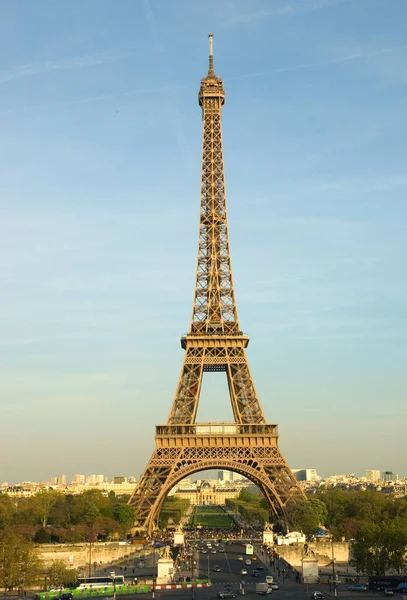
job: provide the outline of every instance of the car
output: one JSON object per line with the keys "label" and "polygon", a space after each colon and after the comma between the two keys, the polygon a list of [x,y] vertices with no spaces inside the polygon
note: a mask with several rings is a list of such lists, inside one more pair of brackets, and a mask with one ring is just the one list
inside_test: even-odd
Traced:
{"label": "car", "polygon": [[270,585],[274,581],[274,577],[270,575],[267,575],[266,578],[266,583]]}
{"label": "car", "polygon": [[253,578],[254,577],[259,577],[260,575],[260,574],[257,570],[253,570],[251,574]]}
{"label": "car", "polygon": [[230,589],[226,589],[224,590],[219,592],[217,595],[218,598],[221,599],[236,598],[237,593]]}
{"label": "car", "polygon": [[260,583],[256,583],[256,594],[263,595],[267,595],[273,592],[272,588],[265,582],[258,582]]}
{"label": "car", "polygon": [[219,565],[215,565],[213,569],[214,572],[221,572],[221,567]]}
{"label": "car", "polygon": [[270,586],[272,590],[278,590],[279,588],[279,582],[277,581],[274,581],[268,585]]}
{"label": "car", "polygon": [[243,557],[239,556],[238,559],[239,561],[243,561],[244,560]]}
{"label": "car", "polygon": [[387,596],[393,596],[394,594],[393,590],[389,589],[385,589],[384,591],[384,595]]}
{"label": "car", "polygon": [[212,549],[211,552],[212,554],[216,554],[217,552],[217,550],[216,549]]}
{"label": "car", "polygon": [[324,598],[325,598],[323,593],[318,591],[316,591],[311,593],[311,599],[314,600],[324,600]]}
{"label": "car", "polygon": [[204,549],[200,552],[202,552],[202,554],[207,554],[208,552],[208,550]]}
{"label": "car", "polygon": [[245,562],[246,565],[251,565],[251,561],[252,563],[251,559],[246,559]]}
{"label": "car", "polygon": [[351,586],[348,588],[348,591],[361,592],[368,590],[366,589],[368,588],[364,585],[360,584],[356,584]]}
{"label": "car", "polygon": [[264,566],[262,564],[258,564],[256,568],[258,569],[256,570],[264,570]]}
{"label": "car", "polygon": [[58,596],[57,596],[55,600],[72,600],[73,598],[73,594],[71,593],[65,592],[67,593],[63,593]]}
{"label": "car", "polygon": [[240,575],[247,575],[248,573],[247,569],[243,568],[240,573],[242,574]]}

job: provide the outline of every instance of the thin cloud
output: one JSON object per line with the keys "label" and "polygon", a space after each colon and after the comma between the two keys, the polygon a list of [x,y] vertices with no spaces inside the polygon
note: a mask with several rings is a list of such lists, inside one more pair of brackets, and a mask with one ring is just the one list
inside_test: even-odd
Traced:
{"label": "thin cloud", "polygon": [[276,74],[300,70],[308,69],[354,61],[375,56],[407,49],[407,44],[397,46],[379,49],[372,51],[361,52],[348,55],[323,61],[318,61],[277,68],[270,70],[254,72],[225,78],[225,81],[232,81],[267,75],[272,74]]}
{"label": "thin cloud", "polygon": [[[190,83],[186,83],[172,84],[164,86],[159,86],[155,88],[145,88],[129,90],[124,92],[90,96],[64,101],[64,100],[51,103],[31,105],[3,110],[0,111],[0,115],[5,115],[41,109],[49,109],[68,106],[72,106],[86,104],[108,100],[122,98],[149,95],[160,94],[190,87],[197,84],[192,82]],[[147,123],[148,126],[156,126],[156,122]],[[146,126],[145,122],[142,126]]]}
{"label": "thin cloud", "polygon": [[338,179],[317,183],[312,187],[312,191],[325,192],[367,193],[385,191],[389,191],[407,186],[407,177],[403,175],[396,175],[392,176],[375,178],[372,176],[364,178],[346,179]]}
{"label": "thin cloud", "polygon": [[274,8],[236,15],[227,21],[226,25],[234,25],[247,24],[251,22],[269,18],[278,18],[291,17],[301,13],[311,12],[313,11],[322,10],[343,2],[348,0],[315,0],[312,2],[306,2],[304,1],[300,4],[295,5],[289,4]]}
{"label": "thin cloud", "polygon": [[124,52],[112,49],[107,51],[72,57],[63,59],[15,66],[7,70],[0,71],[0,83],[3,83],[24,77],[40,75],[54,71],[60,71],[83,68],[123,59],[137,55],[133,52]]}
{"label": "thin cloud", "polygon": [[74,332],[70,333],[65,333],[52,336],[46,336],[26,338],[19,338],[7,340],[0,341],[0,347],[27,346],[47,343],[56,341],[67,340],[86,339],[90,337],[90,334],[79,332],[77,333]]}

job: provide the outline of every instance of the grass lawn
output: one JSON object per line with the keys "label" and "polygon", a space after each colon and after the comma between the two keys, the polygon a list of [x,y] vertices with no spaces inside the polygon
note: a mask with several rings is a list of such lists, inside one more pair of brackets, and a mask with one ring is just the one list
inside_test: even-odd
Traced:
{"label": "grass lawn", "polygon": [[231,528],[234,524],[233,520],[219,507],[213,506],[196,506],[191,516],[189,523],[190,526],[195,526],[199,525],[210,528]]}

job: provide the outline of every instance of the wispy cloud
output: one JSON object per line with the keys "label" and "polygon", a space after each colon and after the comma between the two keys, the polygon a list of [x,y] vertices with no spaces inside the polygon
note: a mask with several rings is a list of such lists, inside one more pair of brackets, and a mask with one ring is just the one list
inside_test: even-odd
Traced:
{"label": "wispy cloud", "polygon": [[372,176],[364,178],[352,178],[336,179],[318,183],[312,186],[312,191],[325,192],[345,192],[349,193],[353,192],[362,193],[388,191],[407,186],[407,175],[397,175],[381,177],[376,177]]}
{"label": "wispy cloud", "polygon": [[314,0],[310,1],[302,0],[296,4],[287,4],[280,6],[276,6],[272,8],[236,15],[227,21],[226,25],[234,25],[247,24],[251,22],[267,19],[290,17],[295,16],[296,14],[320,10],[322,10],[343,2],[348,0]]}
{"label": "wispy cloud", "polygon": [[51,342],[67,340],[86,339],[90,337],[90,334],[82,332],[70,332],[68,333],[63,333],[51,336],[47,336],[24,338],[18,338],[6,340],[0,340],[0,347],[27,346],[47,343]]}
{"label": "wispy cloud", "polygon": [[130,57],[134,57],[137,53],[133,52],[125,52],[113,49],[99,52],[71,57],[58,60],[50,60],[42,62],[19,65],[10,68],[6,70],[0,71],[0,83],[4,83],[13,80],[29,76],[35,76],[54,71],[60,71],[83,68],[123,59]]}
{"label": "wispy cloud", "polygon": [[[141,88],[115,93],[90,96],[69,100],[63,100],[50,103],[38,104],[0,110],[0,115],[12,114],[34,110],[39,110],[86,104],[114,99],[150,95],[161,94],[193,86],[196,84],[191,82],[189,83],[178,83],[155,87],[153,88]],[[157,122],[149,122],[142,124],[145,126],[156,126]]]}
{"label": "wispy cloud", "polygon": [[271,74],[275,74],[314,68],[349,62],[393,52],[405,50],[407,49],[407,44],[373,50],[363,51],[321,61],[317,61],[306,63],[302,63],[295,65],[279,67],[270,70],[253,72],[225,78],[226,81],[238,80]]}

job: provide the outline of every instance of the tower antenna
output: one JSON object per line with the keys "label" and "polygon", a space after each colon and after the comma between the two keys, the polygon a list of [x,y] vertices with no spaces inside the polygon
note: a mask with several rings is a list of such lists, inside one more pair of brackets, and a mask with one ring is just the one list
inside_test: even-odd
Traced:
{"label": "tower antenna", "polygon": [[209,64],[208,75],[213,76],[215,75],[214,70],[213,46],[213,38],[214,34],[210,33],[209,35],[208,33],[209,43]]}

